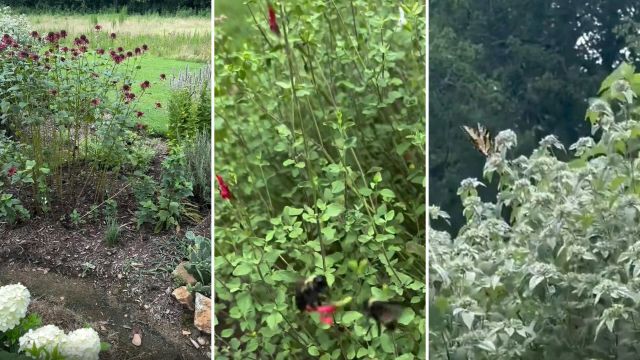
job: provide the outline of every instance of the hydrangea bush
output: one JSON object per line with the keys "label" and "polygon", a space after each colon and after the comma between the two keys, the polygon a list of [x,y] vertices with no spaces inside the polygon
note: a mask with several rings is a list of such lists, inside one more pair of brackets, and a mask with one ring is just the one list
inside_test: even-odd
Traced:
{"label": "hydrangea bush", "polygon": [[42,360],[98,360],[100,351],[107,348],[109,344],[102,344],[96,331],[90,328],[78,329],[67,334],[55,325],[40,326],[40,320],[35,316],[26,316],[31,297],[27,288],[20,284],[13,284],[0,287],[0,358],[17,353],[25,354],[30,358]]}
{"label": "hydrangea bush", "polygon": [[[528,157],[509,158],[509,151],[517,141],[514,132],[504,131],[496,136],[494,150],[484,166],[484,176],[498,185],[498,195],[494,201],[487,202],[480,198],[478,188],[486,185],[475,179],[463,180],[458,192],[464,205],[465,224],[454,239],[447,231],[430,229],[430,356],[439,359],[640,359],[639,325],[640,287],[640,167],[640,117],[637,96],[640,92],[640,76],[629,64],[623,64],[602,83],[599,98],[593,99],[586,115],[592,126],[592,137],[582,138],[566,149],[554,135],[542,139],[537,149]],[[446,218],[447,214],[435,206],[431,208],[431,218]]]}

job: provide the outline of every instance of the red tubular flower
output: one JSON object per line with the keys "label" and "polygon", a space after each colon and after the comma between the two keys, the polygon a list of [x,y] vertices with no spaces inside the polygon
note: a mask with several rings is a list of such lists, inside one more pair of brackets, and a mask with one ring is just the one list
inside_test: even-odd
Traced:
{"label": "red tubular flower", "polygon": [[316,312],[320,314],[320,321],[326,324],[331,325],[333,324],[333,315],[335,312],[337,308],[335,305],[322,305],[324,306],[319,306],[314,309],[310,307],[309,307],[305,310],[308,312]]}
{"label": "red tubular flower", "polygon": [[219,188],[222,199],[227,200],[231,200],[232,196],[231,194],[228,186],[220,175],[216,175],[217,180],[219,185]]}
{"label": "red tubular flower", "polygon": [[269,25],[272,32],[279,36],[280,34],[279,28],[276,17],[276,13],[273,7],[269,4],[268,9],[269,21]]}
{"label": "red tubular flower", "polygon": [[13,177],[17,172],[17,168],[14,166],[10,168],[9,169],[7,173],[8,178],[9,177]]}

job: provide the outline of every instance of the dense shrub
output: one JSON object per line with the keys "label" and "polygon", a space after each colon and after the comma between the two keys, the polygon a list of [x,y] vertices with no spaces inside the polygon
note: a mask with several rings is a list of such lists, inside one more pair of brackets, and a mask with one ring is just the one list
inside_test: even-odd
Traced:
{"label": "dense shrub", "polygon": [[[215,213],[216,359],[266,358],[285,359],[299,358],[348,359],[367,357],[382,359],[424,358],[425,313],[424,144],[425,137],[424,70],[425,62],[424,9],[420,2],[405,2],[400,11],[397,5],[382,1],[330,2],[303,0],[275,4],[271,23],[255,23],[254,36],[238,53],[225,47],[227,34],[216,32],[215,83],[215,170],[221,189]],[[320,325],[317,316],[298,311],[292,300],[296,281],[314,274],[326,275],[331,301],[352,300],[335,315],[336,326]],[[403,302],[405,309],[400,320],[400,331],[368,332],[371,322],[363,316],[361,304],[370,298]],[[267,9],[249,4],[256,20],[267,17]]]}
{"label": "dense shrub", "polygon": [[[601,84],[601,98],[593,99],[586,116],[591,121],[593,137],[583,137],[568,148],[574,157],[568,162],[557,158],[566,157],[564,146],[553,136],[546,136],[531,155],[510,159],[508,153],[516,144],[515,133],[507,129],[496,136],[494,150],[485,163],[484,174],[487,179],[498,178],[498,194],[495,200],[486,203],[479,197],[477,188],[484,185],[476,179],[464,179],[458,191],[463,204],[466,223],[454,239],[446,231],[430,231],[430,283],[432,289],[430,303],[430,354],[432,358],[465,359],[636,359],[640,357],[637,320],[640,298],[638,225],[640,220],[640,199],[638,147],[640,135],[637,96],[640,91],[640,76],[631,65],[623,64]],[[431,210],[434,219],[447,215],[434,206]]]}

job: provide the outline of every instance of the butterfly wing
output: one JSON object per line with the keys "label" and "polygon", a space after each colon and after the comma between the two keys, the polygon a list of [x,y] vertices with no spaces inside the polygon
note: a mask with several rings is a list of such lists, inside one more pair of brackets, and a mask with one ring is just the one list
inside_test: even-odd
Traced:
{"label": "butterfly wing", "polygon": [[463,125],[462,128],[469,137],[474,147],[485,156],[489,156],[492,151],[492,142],[491,135],[485,127],[480,124],[478,124],[476,129]]}

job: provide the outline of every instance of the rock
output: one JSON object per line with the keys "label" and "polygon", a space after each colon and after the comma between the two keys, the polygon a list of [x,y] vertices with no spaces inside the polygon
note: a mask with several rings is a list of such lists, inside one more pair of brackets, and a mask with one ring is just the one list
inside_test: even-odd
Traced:
{"label": "rock", "polygon": [[211,335],[211,299],[199,293],[196,293],[195,300],[195,310],[194,323],[195,327],[204,332]]}
{"label": "rock", "polygon": [[194,347],[197,349],[201,348],[200,347],[200,346],[196,341],[191,338],[189,338],[189,339]]}
{"label": "rock", "polygon": [[189,263],[190,262],[181,262],[175,269],[172,274],[173,276],[179,283],[181,285],[186,284],[193,285],[198,281],[192,275],[187,272],[186,267]]}
{"label": "rock", "polygon": [[182,286],[178,288],[177,288],[172,292],[172,296],[180,303],[186,306],[190,309],[192,310],[194,309],[193,304],[193,295],[188,291],[186,286]]}
{"label": "rock", "polygon": [[139,332],[135,332],[133,335],[133,340],[131,340],[131,343],[136,346],[138,346],[142,345],[142,336]]}
{"label": "rock", "polygon": [[204,337],[198,337],[197,340],[198,343],[203,346],[206,345],[207,341]]}

